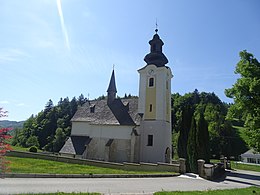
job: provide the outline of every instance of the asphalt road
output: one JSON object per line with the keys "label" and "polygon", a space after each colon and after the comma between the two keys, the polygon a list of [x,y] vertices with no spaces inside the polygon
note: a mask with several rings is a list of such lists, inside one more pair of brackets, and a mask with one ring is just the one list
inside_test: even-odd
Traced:
{"label": "asphalt road", "polygon": [[83,178],[85,179],[77,178],[72,179],[68,178],[66,179],[58,178],[10,178],[0,179],[0,194],[34,193],[66,192],[99,192],[103,194],[151,194],[157,191],[174,191],[179,190],[181,191],[219,189],[240,188],[256,185],[260,187],[260,173],[256,172],[238,171],[233,171],[228,173],[226,178],[222,180],[213,182],[202,179],[194,175],[184,175],[177,177],[155,178],[103,178]]}

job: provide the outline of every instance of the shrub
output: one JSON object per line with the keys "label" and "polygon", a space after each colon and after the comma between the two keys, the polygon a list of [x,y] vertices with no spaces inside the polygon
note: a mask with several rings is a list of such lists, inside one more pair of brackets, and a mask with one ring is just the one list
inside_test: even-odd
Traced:
{"label": "shrub", "polygon": [[32,146],[29,148],[29,152],[32,152],[37,153],[37,147],[36,146]]}

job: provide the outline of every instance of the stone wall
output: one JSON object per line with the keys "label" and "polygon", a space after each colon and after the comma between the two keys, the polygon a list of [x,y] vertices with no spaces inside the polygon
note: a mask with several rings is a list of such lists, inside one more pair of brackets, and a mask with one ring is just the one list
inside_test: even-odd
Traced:
{"label": "stone wall", "polygon": [[205,161],[201,159],[200,159],[196,162],[198,162],[198,172],[199,176],[205,179],[212,180],[222,177],[225,173],[225,167],[223,163],[211,164],[205,164]]}

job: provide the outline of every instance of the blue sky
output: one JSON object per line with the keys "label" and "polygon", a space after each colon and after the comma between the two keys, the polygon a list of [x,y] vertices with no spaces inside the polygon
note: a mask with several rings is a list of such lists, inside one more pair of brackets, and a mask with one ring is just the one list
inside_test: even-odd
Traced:
{"label": "blue sky", "polygon": [[139,77],[137,70],[145,65],[143,58],[149,51],[148,41],[153,37],[156,18],[159,26],[159,34],[165,44],[163,50],[169,61],[168,66],[170,66],[174,75],[172,82],[172,92],[178,92],[182,94],[198,89],[199,91],[214,92],[224,101],[231,102],[232,100],[225,97],[224,89],[231,87],[239,76],[234,74],[235,66],[239,59],[239,51],[246,49],[260,60],[260,0],[166,0],[162,1],[148,0],[112,0],[108,1],[67,0],[0,0],[0,60],[1,82],[0,106],[9,112],[8,120],[24,120],[42,110],[50,98],[56,104],[61,97],[77,97],[82,93],[92,99],[107,93],[106,92],[114,63],[118,95],[122,96],[127,92],[138,96],[138,87]]}

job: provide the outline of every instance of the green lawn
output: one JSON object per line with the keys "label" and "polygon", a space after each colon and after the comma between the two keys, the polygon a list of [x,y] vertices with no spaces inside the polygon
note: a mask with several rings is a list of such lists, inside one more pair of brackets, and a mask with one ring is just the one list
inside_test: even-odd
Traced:
{"label": "green lawn", "polygon": [[[233,169],[237,169],[244,170],[253,171],[260,172],[260,166],[258,165],[252,165],[239,163],[236,161],[231,161],[231,168]],[[221,161],[219,160],[213,159],[209,160],[213,163],[217,163]]]}
{"label": "green lawn", "polygon": [[36,159],[30,158],[24,158],[12,157],[8,156],[5,158],[11,162],[9,166],[12,173],[39,173],[60,174],[152,174],[165,174],[169,173],[170,174],[174,174],[171,172],[148,172],[142,171],[144,172],[134,171],[128,171],[116,169],[98,167],[86,165],[72,164],[66,163],[47,160]]}
{"label": "green lawn", "polygon": [[260,188],[256,187],[250,187],[248,188],[237,189],[223,190],[216,190],[198,191],[182,191],[164,192],[165,191],[159,192],[157,192],[153,195],[207,195],[243,195],[255,195],[260,194]]}
{"label": "green lawn", "polygon": [[231,168],[233,169],[237,169],[246,170],[260,172],[260,166],[258,165],[250,165],[246,164],[238,163],[234,161],[231,161]]}

